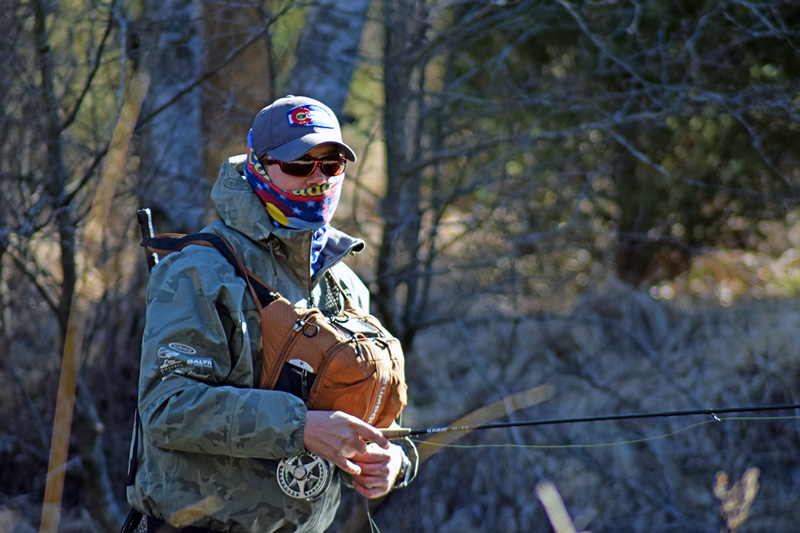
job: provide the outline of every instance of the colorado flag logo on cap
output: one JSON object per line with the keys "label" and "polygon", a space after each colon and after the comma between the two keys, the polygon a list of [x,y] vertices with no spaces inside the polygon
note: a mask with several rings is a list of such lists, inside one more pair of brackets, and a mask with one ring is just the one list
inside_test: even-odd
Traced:
{"label": "colorado flag logo on cap", "polygon": [[307,105],[298,106],[290,110],[287,115],[289,126],[308,126],[335,129],[335,123],[333,118],[326,109],[316,105],[311,104]]}

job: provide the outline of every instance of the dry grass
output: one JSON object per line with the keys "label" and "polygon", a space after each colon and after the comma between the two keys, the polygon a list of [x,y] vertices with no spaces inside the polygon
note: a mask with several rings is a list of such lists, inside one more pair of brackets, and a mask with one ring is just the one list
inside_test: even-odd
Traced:
{"label": "dry grass", "polygon": [[[570,315],[512,319],[500,317],[430,330],[419,339],[408,365],[412,402],[404,422],[411,427],[441,426],[503,395],[548,382],[557,388],[553,400],[512,415],[519,419],[555,418],[641,412],[794,403],[800,399],[800,347],[794,338],[800,327],[800,311],[795,300],[744,301],[732,307],[680,310],[618,285],[602,294],[586,297]],[[794,412],[783,411],[722,416],[720,421],[701,416],[586,423],[477,431],[455,443],[476,447],[446,449],[425,463],[415,484],[390,498],[374,517],[382,533],[405,531],[470,532],[551,532],[551,526],[535,494],[535,485],[546,478],[557,486],[578,531],[716,532],[727,530],[714,489],[717,474],[724,471],[734,483],[752,466],[760,470],[759,489],[738,531],[795,531],[800,515],[796,500],[800,483],[800,464],[797,460],[800,420],[754,420],[750,417],[794,416]]]}

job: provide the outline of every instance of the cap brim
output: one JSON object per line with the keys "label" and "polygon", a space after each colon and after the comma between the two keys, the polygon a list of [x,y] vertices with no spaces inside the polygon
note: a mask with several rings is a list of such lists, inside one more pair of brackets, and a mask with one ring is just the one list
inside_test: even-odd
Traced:
{"label": "cap brim", "polygon": [[298,159],[317,146],[329,143],[336,144],[344,153],[345,158],[354,163],[357,159],[354,151],[348,146],[342,142],[333,140],[326,134],[311,133],[299,138],[288,142],[274,149],[267,152],[269,156],[282,161],[290,161]]}

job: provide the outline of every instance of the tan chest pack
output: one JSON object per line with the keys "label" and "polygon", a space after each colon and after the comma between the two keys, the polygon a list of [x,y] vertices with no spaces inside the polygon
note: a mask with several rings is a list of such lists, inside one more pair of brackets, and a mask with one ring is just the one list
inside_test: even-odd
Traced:
{"label": "tan chest pack", "polygon": [[328,275],[329,288],[338,289],[344,300],[344,307],[335,314],[314,308],[297,308],[247,268],[236,255],[230,245],[216,234],[200,233],[191,235],[167,234],[144,238],[142,244],[148,252],[164,255],[194,244],[213,247],[221,252],[246,282],[260,314],[262,354],[262,370],[259,382],[261,388],[289,392],[303,399],[310,410],[344,411],[378,428],[385,428],[395,421],[407,402],[407,389],[404,376],[404,358],[400,342],[385,329],[375,317],[358,309],[332,275]]}

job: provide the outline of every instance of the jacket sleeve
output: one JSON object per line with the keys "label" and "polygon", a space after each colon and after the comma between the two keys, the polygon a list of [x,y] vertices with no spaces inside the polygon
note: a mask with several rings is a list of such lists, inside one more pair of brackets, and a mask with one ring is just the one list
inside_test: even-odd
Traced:
{"label": "jacket sleeve", "polygon": [[258,330],[258,315],[245,283],[217,250],[201,246],[189,246],[182,251],[168,255],[153,269],[148,285],[146,321],[142,344],[138,405],[141,415],[144,438],[161,449],[208,454],[273,459],[290,456],[301,451],[306,409],[303,402],[291,394],[254,388],[254,357],[260,350],[252,345],[253,329]]}

